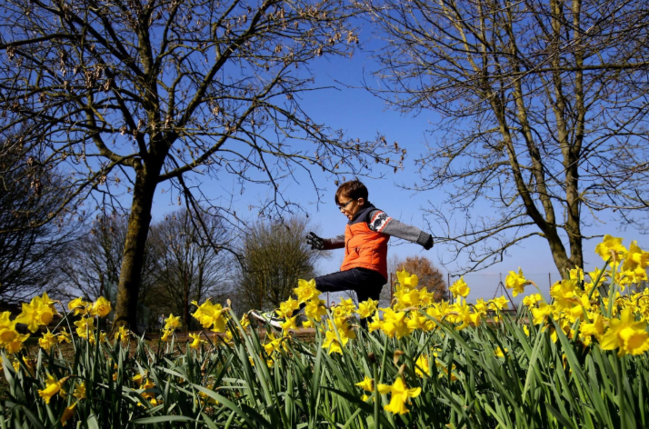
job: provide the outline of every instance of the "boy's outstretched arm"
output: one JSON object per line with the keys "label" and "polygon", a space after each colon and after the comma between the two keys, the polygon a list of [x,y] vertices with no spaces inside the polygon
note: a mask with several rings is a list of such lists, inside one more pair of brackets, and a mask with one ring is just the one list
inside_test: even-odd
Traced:
{"label": "boy's outstretched arm", "polygon": [[344,234],[328,239],[324,239],[318,236],[314,232],[309,232],[306,237],[306,240],[313,250],[329,250],[333,249],[342,248],[345,246],[345,238]]}
{"label": "boy's outstretched arm", "polygon": [[380,210],[376,210],[370,213],[370,217],[369,228],[373,231],[400,238],[423,246],[427,250],[433,247],[433,240],[432,235],[421,230],[413,226],[408,225],[390,217],[384,212]]}

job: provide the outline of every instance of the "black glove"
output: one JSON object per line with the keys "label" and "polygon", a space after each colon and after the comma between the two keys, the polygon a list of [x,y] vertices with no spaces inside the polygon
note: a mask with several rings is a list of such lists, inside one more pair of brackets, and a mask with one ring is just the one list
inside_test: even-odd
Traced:
{"label": "black glove", "polygon": [[426,241],[423,245],[424,249],[426,250],[430,250],[433,246],[433,238],[430,234],[428,238]]}
{"label": "black glove", "polygon": [[308,232],[310,233],[306,236],[306,240],[309,245],[310,245],[312,250],[323,250],[324,248],[324,239],[321,238],[314,233],[312,232]]}

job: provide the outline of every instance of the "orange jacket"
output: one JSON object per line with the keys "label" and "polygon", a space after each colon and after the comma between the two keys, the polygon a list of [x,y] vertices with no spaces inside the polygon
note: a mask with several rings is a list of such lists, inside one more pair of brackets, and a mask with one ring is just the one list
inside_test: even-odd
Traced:
{"label": "orange jacket", "polygon": [[387,280],[387,246],[390,236],[377,232],[371,230],[366,219],[369,214],[369,210],[376,209],[372,206],[367,208],[365,213],[360,213],[355,220],[347,224],[345,234],[345,256],[341,268],[341,272],[355,268],[364,268],[377,271]]}

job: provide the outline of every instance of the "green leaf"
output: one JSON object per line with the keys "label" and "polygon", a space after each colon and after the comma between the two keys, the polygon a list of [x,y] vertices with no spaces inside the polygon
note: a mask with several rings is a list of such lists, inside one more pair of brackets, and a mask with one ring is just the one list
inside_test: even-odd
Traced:
{"label": "green leaf", "polygon": [[137,424],[152,424],[170,422],[191,422],[196,420],[190,417],[175,415],[163,415],[165,416],[160,416],[140,418],[132,421],[132,423]]}
{"label": "green leaf", "polygon": [[193,384],[192,387],[206,394],[231,410],[245,420],[249,427],[256,427],[251,419],[252,418],[261,426],[269,429],[273,429],[272,425],[260,414],[251,408],[247,406],[238,407],[236,404],[223,396],[203,386]]}
{"label": "green leaf", "polygon": [[[323,386],[323,389],[331,391],[341,396],[346,399],[351,403],[357,406],[369,415],[372,415],[374,411],[373,405],[366,403],[356,396],[346,392],[336,389],[328,387]],[[385,425],[387,427],[394,427],[388,420],[382,412],[379,416],[379,420],[381,423],[381,425]]]}

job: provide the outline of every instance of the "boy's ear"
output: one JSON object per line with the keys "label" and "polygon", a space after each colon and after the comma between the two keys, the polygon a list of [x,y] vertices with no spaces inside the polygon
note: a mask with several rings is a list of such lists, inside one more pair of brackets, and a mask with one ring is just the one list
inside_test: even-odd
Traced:
{"label": "boy's ear", "polygon": [[363,206],[365,203],[365,199],[361,197],[362,198],[358,198],[357,201],[359,205],[359,206]]}

